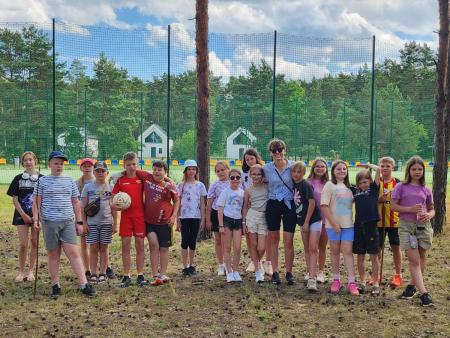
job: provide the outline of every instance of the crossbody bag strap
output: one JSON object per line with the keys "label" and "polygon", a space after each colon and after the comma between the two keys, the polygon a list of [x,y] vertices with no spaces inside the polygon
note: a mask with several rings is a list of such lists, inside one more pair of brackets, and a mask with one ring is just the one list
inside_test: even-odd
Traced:
{"label": "crossbody bag strap", "polygon": [[292,190],[286,183],[283,179],[282,177],[275,166],[274,167],[274,168],[278,176],[282,182],[288,189],[291,193],[292,191]]}

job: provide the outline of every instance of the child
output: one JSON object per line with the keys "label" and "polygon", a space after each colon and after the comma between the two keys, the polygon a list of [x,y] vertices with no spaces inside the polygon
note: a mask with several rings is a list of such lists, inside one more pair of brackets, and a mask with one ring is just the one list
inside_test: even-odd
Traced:
{"label": "child", "polygon": [[402,299],[411,299],[419,289],[422,306],[433,306],[433,301],[424,284],[423,275],[426,264],[426,250],[430,249],[432,244],[433,230],[430,221],[435,215],[432,192],[425,185],[425,168],[423,160],[419,156],[414,156],[407,161],[405,176],[405,180],[401,183],[397,184],[392,192],[391,201],[391,209],[399,213],[399,229],[400,247],[405,250],[408,258],[411,281],[404,291],[401,296]]}
{"label": "child", "polygon": [[319,209],[315,202],[313,189],[310,183],[306,180],[304,178],[306,171],[306,166],[304,162],[298,160],[291,168],[291,173],[293,181],[293,192],[297,218],[297,222],[301,227],[301,233],[304,246],[304,254],[309,277],[307,283],[307,289],[310,291],[317,291],[316,271],[317,265],[317,261],[318,245],[322,228],[322,222]]}
{"label": "child", "polygon": [[136,267],[138,275],[136,281],[138,286],[144,286],[149,283],[145,278],[143,273],[144,265],[144,247],[145,229],[143,199],[143,184],[141,179],[136,176],[137,164],[137,155],[132,152],[128,152],[123,157],[123,166],[127,175],[119,177],[113,189],[110,201],[112,201],[114,195],[122,191],[128,194],[131,199],[131,203],[130,207],[122,211],[118,208],[112,205],[111,206],[113,210],[121,211],[119,234],[121,238],[122,246],[123,277],[120,286],[125,288],[131,285],[130,271],[131,265],[131,258],[130,254],[131,244],[131,237],[135,236],[136,262]]}
{"label": "child", "polygon": [[[37,181],[42,175],[38,173],[36,169],[37,159],[33,152],[27,151],[22,154],[21,159],[21,163],[25,170],[24,172],[14,177],[8,189],[7,194],[13,198],[13,203],[15,207],[12,224],[16,226],[19,239],[19,273],[15,279],[15,283],[20,283],[25,280],[30,281],[34,281],[34,269],[36,262],[36,249],[38,237],[38,233],[34,227],[32,218],[33,192]],[[29,268],[27,272],[25,270],[29,240],[29,233],[31,229],[30,249],[29,254]]]}
{"label": "child", "polygon": [[261,164],[254,164],[249,171],[250,177],[252,184],[245,189],[244,195],[243,218],[244,230],[249,239],[248,244],[248,248],[254,267],[256,267],[255,276],[256,283],[260,283],[264,282],[264,270],[260,260],[264,257],[267,232],[267,223],[265,217],[265,213],[267,201],[268,189],[267,184],[263,182],[263,170]]}
{"label": "child", "polygon": [[377,228],[377,222],[379,221],[378,206],[378,189],[380,172],[377,166],[369,164],[359,166],[376,170],[375,182],[368,170],[363,170],[357,173],[356,178],[356,187],[351,188],[354,197],[356,214],[355,216],[354,231],[353,253],[357,255],[357,264],[360,280],[358,287],[359,293],[364,293],[366,286],[365,267],[364,262],[366,253],[370,255],[372,270],[372,277],[373,281],[372,292],[373,295],[380,295],[380,290],[378,277],[380,268],[378,255],[380,250],[379,235]]}
{"label": "child", "polygon": [[[104,161],[95,162],[94,169],[95,180],[85,185],[81,193],[83,217],[87,234],[85,243],[89,244],[90,270],[93,274],[91,276],[90,281],[94,283],[102,283],[106,281],[107,276],[106,272],[107,268],[107,252],[108,245],[112,243],[112,235],[117,232],[117,212],[111,210],[109,201],[111,197],[111,186],[107,183],[108,169]],[[86,215],[85,208],[88,204],[94,202],[98,203],[98,211],[93,215]],[[100,251],[100,272],[97,280],[97,271],[98,255]]]}
{"label": "child", "polygon": [[218,209],[217,201],[222,191],[229,187],[229,171],[230,169],[226,161],[217,161],[215,168],[215,172],[218,178],[219,179],[209,187],[207,198],[206,215],[206,226],[209,231],[213,230],[215,242],[215,252],[219,263],[218,276],[225,276],[225,268],[223,258],[222,234],[219,230]]}
{"label": "child", "polygon": [[396,178],[391,176],[395,166],[395,160],[391,157],[382,157],[379,161],[379,166],[381,171],[381,175],[379,187],[379,204],[378,204],[380,219],[378,223],[378,228],[380,235],[380,247],[383,249],[386,235],[388,235],[390,246],[392,251],[395,270],[395,275],[391,278],[390,285],[395,288],[401,286],[403,281],[401,273],[402,267],[402,259],[400,247],[400,241],[398,231],[398,213],[391,209],[391,192],[400,181]]}
{"label": "child", "polygon": [[178,184],[177,191],[180,197],[180,206],[179,219],[177,223],[177,231],[181,231],[181,252],[183,268],[182,272],[183,276],[191,276],[196,274],[196,270],[194,262],[197,238],[199,231],[205,227],[205,196],[207,196],[207,192],[203,183],[198,180],[199,171],[196,160],[189,160],[185,162],[185,167],[183,173],[183,183]]}
{"label": "child", "polygon": [[145,213],[146,235],[149,242],[150,250],[150,258],[153,277],[151,285],[155,286],[162,285],[167,282],[171,279],[166,275],[169,257],[169,247],[172,246],[172,228],[177,219],[177,213],[180,203],[175,185],[171,182],[166,180],[166,176],[168,167],[166,162],[156,160],[153,164],[153,170],[152,174],[140,171],[139,176],[144,180],[145,208]]}
{"label": "child", "polygon": [[[314,190],[314,196],[317,206],[320,206],[321,193],[325,184],[329,181],[328,168],[327,163],[324,159],[319,157],[314,160],[312,164],[308,180],[311,184]],[[318,267],[318,271],[316,279],[318,283],[327,283],[327,278],[324,272],[324,268],[326,259],[326,251],[328,242],[328,238],[325,227],[325,220],[322,216],[322,228],[319,243]],[[309,280],[309,276],[308,273],[305,277],[305,281]]]}
{"label": "child", "polygon": [[70,177],[62,176],[64,168],[64,161],[68,160],[66,156],[60,151],[54,151],[49,154],[48,164],[52,174],[40,178],[33,193],[34,197],[33,206],[33,222],[36,229],[43,228],[44,242],[47,250],[49,271],[51,279],[52,291],[51,296],[57,298],[61,293],[61,288],[59,282],[59,270],[61,249],[63,249],[71,264],[73,271],[77,275],[82,293],[88,296],[95,296],[95,291],[87,281],[82,260],[78,250],[76,234],[81,235],[83,231],[83,224],[79,200],[79,195],[77,187],[74,181]]}
{"label": "child", "polygon": [[[217,201],[218,210],[219,230],[223,236],[222,240],[224,261],[227,273],[227,282],[241,282],[242,280],[238,271],[237,270],[239,266],[241,245],[242,229],[242,211],[244,195],[244,191],[240,187],[240,183],[241,175],[240,171],[236,169],[231,169],[229,175],[230,183],[229,187],[223,190]],[[232,263],[231,261],[231,248],[232,244],[234,254]]]}
{"label": "child", "polygon": [[348,275],[348,282],[347,291],[351,294],[355,296],[359,294],[355,281],[354,266],[354,261],[352,251],[352,247],[354,236],[354,229],[352,213],[353,194],[350,188],[347,165],[344,161],[338,160],[333,163],[331,170],[332,180],[326,183],[321,194],[321,209],[322,215],[326,220],[326,230],[330,243],[333,280],[330,291],[334,294],[340,293],[341,283],[339,271],[340,261],[340,252],[342,251],[346,270]]}

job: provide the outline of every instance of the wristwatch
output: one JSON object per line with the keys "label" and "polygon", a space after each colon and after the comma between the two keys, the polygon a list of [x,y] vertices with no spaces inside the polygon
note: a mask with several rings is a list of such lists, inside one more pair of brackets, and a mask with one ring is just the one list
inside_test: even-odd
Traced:
{"label": "wristwatch", "polygon": [[79,225],[83,225],[83,221],[77,221],[76,224]]}

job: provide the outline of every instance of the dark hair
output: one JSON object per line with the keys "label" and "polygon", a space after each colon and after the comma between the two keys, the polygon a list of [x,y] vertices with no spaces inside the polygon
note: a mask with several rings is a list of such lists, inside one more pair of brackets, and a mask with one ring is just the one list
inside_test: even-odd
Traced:
{"label": "dark hair", "polygon": [[412,156],[407,162],[405,172],[405,176],[404,183],[407,184],[411,183],[411,179],[410,172],[411,167],[416,164],[420,164],[422,166],[423,170],[423,174],[419,181],[420,185],[425,186],[425,167],[423,159],[419,156]]}
{"label": "dark hair", "polygon": [[259,154],[256,149],[252,148],[248,148],[244,153],[242,159],[242,170],[245,174],[246,173],[248,172],[250,168],[247,163],[246,164],[245,157],[246,155],[253,156],[256,158],[256,164],[261,164],[261,158]]}
{"label": "dark hair", "polygon": [[313,162],[311,168],[308,178],[309,179],[316,179],[316,176],[314,171],[316,166],[318,162],[323,162],[325,165],[326,169],[325,173],[320,179],[321,182],[324,183],[328,182],[329,180],[328,166],[327,162],[324,158],[320,157],[317,157]]}
{"label": "dark hair", "polygon": [[337,180],[335,175],[334,172],[335,168],[340,164],[344,164],[347,169],[347,174],[345,178],[344,179],[344,184],[348,187],[350,187],[348,172],[348,167],[345,161],[339,160],[337,160],[333,162],[331,169],[331,179],[332,183],[337,184]]}
{"label": "dark hair", "polygon": [[373,183],[373,179],[370,173],[370,171],[364,169],[360,171],[359,171],[356,176],[356,185],[358,185],[361,180],[363,179],[367,179],[371,182],[369,183]]}
{"label": "dark hair", "polygon": [[157,160],[153,162],[152,166],[155,167],[159,168],[163,168],[166,173],[168,169],[168,166],[166,162],[165,161]]}
{"label": "dark hair", "polygon": [[[183,171],[183,176],[182,180],[183,182],[186,181],[186,175],[187,169],[190,167],[185,167]],[[196,169],[196,173],[194,179],[198,181],[199,179],[199,168],[197,167],[192,167]]]}
{"label": "dark hair", "polygon": [[237,175],[241,176],[241,171],[235,168],[233,168],[229,171],[229,175],[227,176],[230,176],[233,172],[239,174]]}
{"label": "dark hair", "polygon": [[285,142],[279,139],[275,138],[268,143],[268,149],[270,153],[273,147],[277,147],[285,149],[283,150],[287,150],[287,148]]}

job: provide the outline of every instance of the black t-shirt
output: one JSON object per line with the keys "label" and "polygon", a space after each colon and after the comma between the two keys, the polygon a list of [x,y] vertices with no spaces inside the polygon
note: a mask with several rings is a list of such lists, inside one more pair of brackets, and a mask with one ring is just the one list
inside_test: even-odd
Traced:
{"label": "black t-shirt", "polygon": [[363,191],[356,187],[352,186],[351,189],[354,197],[356,213],[355,218],[355,224],[360,225],[369,222],[376,222],[380,220],[378,209],[378,195],[379,187],[374,181],[370,186],[368,190]]}
{"label": "black t-shirt", "polygon": [[[25,213],[31,217],[32,217],[33,191],[35,186],[37,182],[37,177],[38,176],[34,177],[23,173],[15,176],[8,189],[7,194],[12,197],[14,196],[18,196],[18,201],[22,208]],[[13,225],[23,225],[25,224],[22,218],[15,208],[13,218]],[[40,177],[44,175],[39,175]]]}
{"label": "black t-shirt", "polygon": [[[312,185],[306,180],[302,180],[301,182],[293,184],[293,190],[295,209],[297,216],[297,223],[303,226],[307,212],[309,205],[309,200],[314,200],[314,191]],[[320,221],[321,217],[318,204],[316,204],[312,215],[311,216],[309,223],[310,224]]]}

